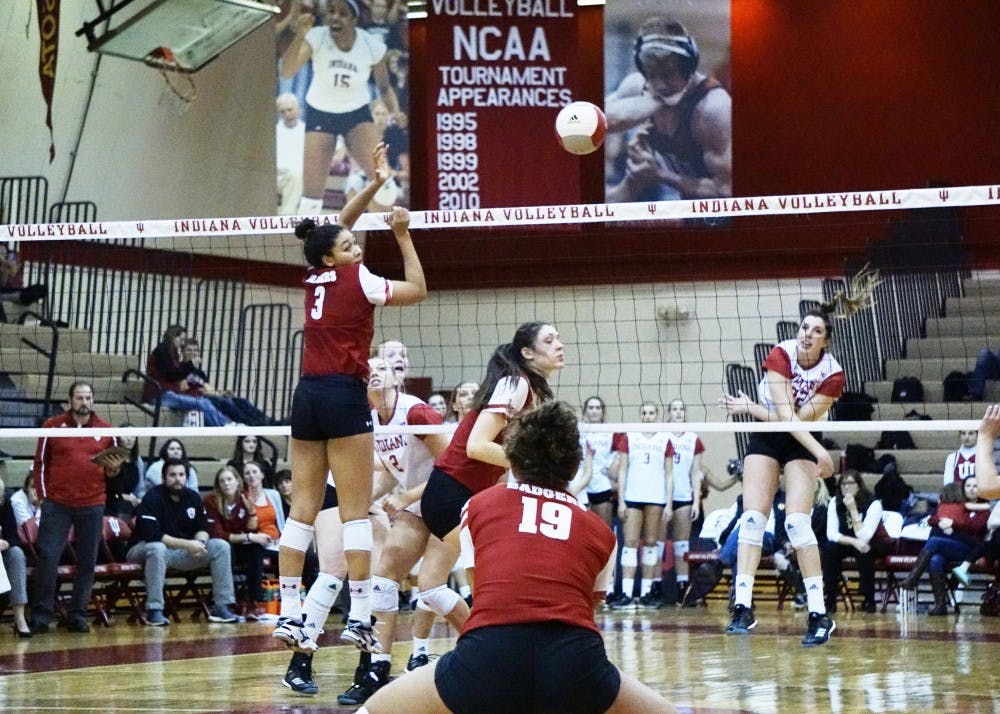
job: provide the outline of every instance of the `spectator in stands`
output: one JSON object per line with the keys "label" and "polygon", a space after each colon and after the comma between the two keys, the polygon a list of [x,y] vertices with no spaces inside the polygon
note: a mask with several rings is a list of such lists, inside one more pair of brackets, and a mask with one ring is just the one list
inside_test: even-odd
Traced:
{"label": "spectator in stands", "polygon": [[435,393],[430,395],[427,402],[429,406],[440,414],[443,418],[447,415],[448,409],[445,397],[440,393]]}
{"label": "spectator in stands", "polygon": [[18,526],[31,519],[39,520],[41,515],[39,498],[36,490],[33,470],[29,470],[25,478],[21,489],[11,496],[10,501],[15,517]]}
{"label": "spectator in stands", "polygon": [[[191,363],[183,361],[183,348],[186,338],[186,327],[174,324],[166,329],[160,343],[151,353],[147,361],[147,376],[159,386],[161,403],[162,408],[184,411],[198,411],[203,413],[205,426],[223,426],[229,423],[228,419],[220,413],[214,404],[203,396],[196,396],[188,393],[191,388],[187,378],[195,369]],[[144,395],[144,401],[155,401],[155,390],[147,386]]]}
{"label": "spectator in stands", "polygon": [[893,544],[882,525],[882,505],[867,488],[859,472],[850,468],[839,477],[837,485],[837,494],[828,505],[826,531],[827,542],[821,549],[827,611],[835,614],[839,582],[843,571],[843,559],[851,557],[855,559],[859,576],[859,585],[863,598],[860,609],[865,612],[876,612],[875,595],[875,559],[891,552]]}
{"label": "spectator in stands", "polygon": [[177,439],[169,439],[161,447],[158,454],[159,458],[150,465],[145,473],[143,495],[149,490],[162,483],[162,471],[165,461],[170,458],[181,460],[187,468],[186,486],[195,492],[199,492],[198,473],[190,463],[187,454],[186,449],[181,441]]}
{"label": "spectator in stands", "polygon": [[960,562],[965,560],[970,552],[984,541],[987,534],[988,504],[980,500],[976,478],[968,478],[963,484],[948,484],[942,489],[937,510],[930,520],[932,532],[907,578],[900,582],[900,587],[907,590],[916,589],[919,579],[925,570],[929,568],[934,600],[930,615],[946,615],[948,610],[947,566],[949,562]]}
{"label": "spectator in stands", "polygon": [[207,374],[204,370],[199,342],[191,337],[184,340],[183,353],[184,364],[190,367],[185,379],[188,396],[208,399],[226,418],[236,423],[253,426],[272,425],[276,423],[248,399],[234,396],[231,392],[220,392],[211,385]]}
{"label": "spectator in stands", "polygon": [[[34,469],[41,506],[37,548],[39,561],[36,570],[31,629],[36,633],[48,632],[53,616],[57,583],[57,568],[71,529],[75,532],[74,550],[76,558],[72,600],[65,625],[72,632],[89,632],[87,614],[94,578],[94,572],[103,525],[106,480],[119,474],[124,456],[101,456],[102,452],[116,445],[114,437],[44,437],[39,439],[34,460]],[[76,381],[69,388],[69,411],[44,421],[43,428],[62,428],[73,429],[108,428],[112,425],[96,416],[93,411],[93,389],[88,382]]]}
{"label": "spectator in stands", "polygon": [[137,518],[127,559],[131,562],[144,564],[147,595],[145,624],[156,626],[168,625],[169,621],[164,615],[164,582],[167,570],[192,571],[208,567],[211,573],[214,605],[208,615],[211,622],[236,623],[239,618],[228,608],[235,600],[231,567],[231,548],[227,541],[209,536],[205,509],[199,494],[186,487],[186,463],[180,459],[167,457],[163,467],[163,483],[151,488],[145,495],[137,510]]}
{"label": "spectator in stands", "polygon": [[275,489],[279,494],[281,498],[281,506],[286,521],[289,516],[291,504],[292,482],[292,474],[291,470],[286,468],[278,471],[274,477]]}
{"label": "spectator in stands", "polygon": [[243,467],[243,478],[247,495],[257,514],[257,528],[260,533],[268,536],[272,541],[264,546],[277,553],[278,541],[285,524],[285,517],[281,502],[281,498],[277,490],[263,487],[263,470],[261,464],[255,461],[247,461]]}
{"label": "spectator in stands", "polygon": [[[111,516],[115,516],[130,522],[145,491],[145,465],[139,453],[138,439],[134,436],[120,436],[119,445],[129,450],[129,455],[124,462],[118,475],[106,480],[106,491],[105,514]],[[126,423],[118,426],[128,428],[131,424]]]}
{"label": "spectator in stands", "polygon": [[456,386],[452,393],[452,397],[447,414],[445,416],[445,423],[457,423],[461,421],[470,410],[475,396],[479,388],[478,382],[465,381]]}
{"label": "spectator in stands", "polygon": [[36,284],[25,287],[22,274],[22,267],[15,252],[5,243],[0,243],[0,299],[0,322],[7,322],[7,317],[3,307],[3,301],[13,297],[21,306],[27,306],[47,297],[47,287],[43,284]]}
{"label": "spectator in stands", "polygon": [[228,465],[221,468],[215,476],[213,490],[205,496],[204,503],[210,537],[228,541],[231,548],[231,561],[234,569],[244,573],[245,581],[243,601],[247,603],[251,614],[259,616],[257,603],[264,600],[262,581],[265,549],[274,545],[275,541],[268,535],[258,531],[258,515],[251,496],[246,492],[244,478],[234,467]]}
{"label": "spectator in stands", "polygon": [[5,485],[0,479],[0,551],[3,565],[10,583],[9,601],[14,617],[12,628],[18,638],[31,638],[32,631],[28,624],[25,613],[27,601],[27,573],[25,556],[18,536],[18,525],[10,499],[5,498]]}
{"label": "spectator in stands", "polygon": [[963,430],[959,432],[960,444],[958,450],[950,454],[946,459],[943,474],[943,486],[952,483],[962,483],[968,478],[976,476],[976,445],[978,437],[978,432],[974,430]]}
{"label": "spectator in stands", "polygon": [[258,464],[263,473],[263,485],[268,488],[272,488],[274,481],[273,469],[269,461],[264,457],[262,440],[253,435],[237,436],[234,446],[233,456],[227,463],[242,474],[244,464],[252,461]]}
{"label": "spectator in stands", "polygon": [[968,399],[975,401],[982,401],[985,397],[986,381],[1000,379],[1000,352],[993,352],[987,347],[983,347],[978,354],[975,365],[968,379]]}
{"label": "spectator in stands", "polygon": [[287,91],[276,98],[276,107],[280,118],[276,126],[276,150],[277,190],[280,197],[278,215],[295,215],[302,192],[305,124],[301,117],[301,109],[297,96]]}

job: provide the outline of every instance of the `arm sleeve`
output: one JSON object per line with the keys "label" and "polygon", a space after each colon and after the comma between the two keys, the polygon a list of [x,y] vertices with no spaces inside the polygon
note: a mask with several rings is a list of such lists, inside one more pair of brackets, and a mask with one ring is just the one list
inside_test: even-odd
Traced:
{"label": "arm sleeve", "polygon": [[837,511],[837,500],[835,496],[829,501],[827,511],[827,521],[826,526],[827,540],[832,543],[839,543],[841,535],[839,517]]}
{"label": "arm sleeve", "polygon": [[487,404],[482,411],[502,414],[506,416],[521,410],[527,402],[529,391],[529,384],[527,380],[519,377],[512,378],[506,377],[498,382]]}
{"label": "arm sleeve", "polygon": [[156,514],[150,494],[147,495],[140,504],[137,510],[133,542],[157,542],[162,540],[163,534],[159,519]]}
{"label": "arm sleeve", "polygon": [[468,513],[469,504],[468,500],[462,508],[461,515],[459,539],[460,537],[461,551],[460,558],[467,568],[472,568],[475,564],[475,550],[470,529]]}
{"label": "arm sleeve", "polygon": [[216,505],[214,494],[210,494],[205,497],[204,504],[208,529],[209,537],[227,540],[229,533],[227,528],[227,524]]}
{"label": "arm sleeve", "polygon": [[835,399],[839,398],[843,392],[846,386],[846,379],[842,371],[833,374],[823,381],[817,389],[815,393]]}
{"label": "arm sleeve", "polygon": [[880,500],[875,500],[869,507],[864,516],[861,532],[857,533],[857,537],[867,543],[869,543],[875,535],[882,520],[883,508]]}
{"label": "arm sleeve", "polygon": [[362,265],[359,268],[358,278],[362,289],[367,299],[372,305],[383,306],[387,304],[391,301],[392,293],[392,285],[391,281],[371,273],[366,266]]}

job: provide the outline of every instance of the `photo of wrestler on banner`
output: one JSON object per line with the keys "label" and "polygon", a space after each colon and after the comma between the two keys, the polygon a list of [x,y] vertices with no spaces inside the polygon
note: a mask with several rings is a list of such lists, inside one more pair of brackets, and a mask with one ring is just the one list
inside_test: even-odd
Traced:
{"label": "photo of wrestler on banner", "polygon": [[378,192],[369,210],[380,211],[394,205],[409,206],[409,61],[406,8],[400,0],[282,0],[277,26],[277,65],[278,69],[276,143],[278,215],[311,215],[337,211],[374,176],[372,150],[379,141],[389,144],[389,162],[396,174]]}
{"label": "photo of wrestler on banner", "polygon": [[729,0],[706,0],[697,4],[668,0],[653,3],[640,0],[624,0],[605,6],[605,110],[609,130],[605,145],[606,200],[610,203],[727,197],[732,196],[732,104],[729,89],[730,44]]}

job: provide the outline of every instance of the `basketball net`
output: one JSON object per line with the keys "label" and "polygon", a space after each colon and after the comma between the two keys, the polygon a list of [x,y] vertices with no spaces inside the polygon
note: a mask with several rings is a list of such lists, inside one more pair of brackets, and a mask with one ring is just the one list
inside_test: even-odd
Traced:
{"label": "basketball net", "polygon": [[[144,62],[151,67],[158,69],[166,84],[173,94],[185,103],[191,104],[198,98],[198,91],[190,72],[179,65],[171,49],[164,46],[155,49],[145,56]],[[180,76],[187,82],[186,88],[182,83],[173,81],[168,71]]]}

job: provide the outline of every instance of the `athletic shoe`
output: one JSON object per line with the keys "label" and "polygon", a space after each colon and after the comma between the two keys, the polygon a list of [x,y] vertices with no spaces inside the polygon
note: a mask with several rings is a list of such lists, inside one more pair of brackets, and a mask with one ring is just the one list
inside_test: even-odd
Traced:
{"label": "athletic shoe", "polygon": [[286,616],[280,616],[272,634],[274,638],[284,642],[287,647],[297,652],[309,653],[314,652],[318,649],[318,645],[305,631],[303,622]]}
{"label": "athletic shoe", "polygon": [[423,666],[426,666],[433,659],[437,659],[438,655],[434,655],[425,653],[418,655],[411,655],[405,668],[405,672],[411,672]]}
{"label": "athletic shoe", "polygon": [[152,609],[147,611],[145,619],[146,624],[152,626],[165,626],[170,624],[169,619],[164,614],[162,610],[156,609]]}
{"label": "athletic shoe", "polygon": [[319,689],[312,677],[312,655],[295,651],[281,684],[294,692],[306,695],[314,695],[318,693]]}
{"label": "athletic shoe", "polygon": [[371,624],[365,624],[358,620],[348,619],[346,626],[340,637],[341,641],[354,644],[360,650],[374,654],[380,654],[382,651],[382,647],[377,638],[374,630]]}
{"label": "athletic shoe", "polygon": [[807,632],[802,641],[802,645],[806,647],[818,646],[828,642],[830,635],[836,630],[836,623],[825,613],[819,613],[811,612],[809,615],[809,620]]}
{"label": "athletic shoe", "polygon": [[793,609],[799,610],[805,608],[807,604],[807,598],[805,594],[800,593],[796,593],[793,598]]}
{"label": "athletic shoe", "polygon": [[90,633],[90,628],[85,618],[78,616],[74,616],[67,619],[66,626],[67,631],[75,633]]}
{"label": "athletic shoe", "polygon": [[366,675],[361,681],[354,684],[337,698],[338,704],[349,706],[359,706],[365,703],[376,691],[389,682],[389,672],[391,664],[388,660],[371,663]]}
{"label": "athletic shoe", "polygon": [[646,609],[662,609],[664,605],[660,597],[651,592],[639,598],[639,604]]}
{"label": "athletic shoe", "polygon": [[614,610],[631,608],[634,604],[633,598],[624,594],[622,594],[610,600],[609,607]]}
{"label": "athletic shoe", "polygon": [[727,627],[725,632],[727,635],[732,634],[749,634],[750,630],[756,626],[757,622],[752,607],[748,607],[744,605],[736,605],[733,610],[733,615],[730,623]]}
{"label": "athletic shoe", "polygon": [[239,617],[234,613],[225,605],[216,605],[210,612],[208,619],[210,622],[221,623],[235,623],[239,621]]}

